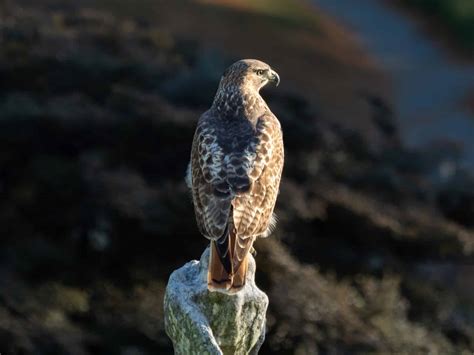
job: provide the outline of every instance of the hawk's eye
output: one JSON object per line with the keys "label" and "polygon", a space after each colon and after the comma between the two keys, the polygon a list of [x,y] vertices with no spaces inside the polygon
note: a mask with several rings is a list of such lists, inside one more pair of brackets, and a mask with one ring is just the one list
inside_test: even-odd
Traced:
{"label": "hawk's eye", "polygon": [[257,75],[262,76],[265,72],[265,70],[257,70],[255,71]]}

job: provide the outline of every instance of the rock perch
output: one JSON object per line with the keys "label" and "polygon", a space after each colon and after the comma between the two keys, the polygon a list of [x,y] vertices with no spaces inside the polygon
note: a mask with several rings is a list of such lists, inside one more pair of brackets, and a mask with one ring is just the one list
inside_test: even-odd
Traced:
{"label": "rock perch", "polygon": [[167,287],[164,300],[165,328],[168,335],[172,339],[174,348],[176,354],[257,354],[265,338],[265,323],[268,298],[255,284],[255,259],[250,255],[246,284],[242,290],[232,295],[216,292],[209,292],[207,286],[207,274],[209,258],[209,247],[202,254],[200,262],[193,260],[171,274]]}

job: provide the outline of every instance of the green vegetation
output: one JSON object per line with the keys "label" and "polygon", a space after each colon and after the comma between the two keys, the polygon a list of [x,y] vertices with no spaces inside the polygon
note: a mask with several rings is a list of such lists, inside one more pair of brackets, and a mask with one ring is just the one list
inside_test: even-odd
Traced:
{"label": "green vegetation", "polygon": [[457,38],[461,45],[470,50],[474,50],[474,0],[402,0],[403,3],[415,7],[440,20]]}
{"label": "green vegetation", "polygon": [[259,1],[245,0],[241,2],[249,8],[259,13],[275,17],[293,24],[297,24],[309,27],[310,28],[316,25],[318,21],[317,15],[312,11],[310,11],[310,4],[305,1],[285,0],[263,0]]}

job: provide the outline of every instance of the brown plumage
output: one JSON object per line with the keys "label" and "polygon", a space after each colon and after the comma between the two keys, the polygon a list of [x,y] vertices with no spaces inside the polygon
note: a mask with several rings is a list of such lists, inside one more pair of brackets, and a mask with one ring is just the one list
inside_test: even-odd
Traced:
{"label": "brown plumage", "polygon": [[247,266],[247,257],[256,238],[268,236],[275,223],[273,211],[278,193],[284,158],[282,134],[279,122],[260,95],[259,90],[269,82],[279,83],[279,76],[266,64],[257,60],[241,60],[230,66],[223,74],[212,107],[200,117],[194,137],[187,181],[192,191],[197,223],[200,231],[205,237],[211,240],[211,256],[208,275],[208,285],[210,290],[236,292],[245,285]]}

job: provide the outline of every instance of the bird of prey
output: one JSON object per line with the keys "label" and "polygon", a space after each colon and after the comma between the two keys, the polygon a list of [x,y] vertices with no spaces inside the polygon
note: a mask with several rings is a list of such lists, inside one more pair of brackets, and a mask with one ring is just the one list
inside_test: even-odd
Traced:
{"label": "bird of prey", "polygon": [[223,74],[211,108],[200,117],[194,137],[186,181],[192,192],[195,215],[200,232],[211,241],[211,250],[208,273],[208,290],[229,293],[234,293],[240,290],[245,284],[249,253],[256,238],[268,236],[275,224],[273,212],[278,193],[284,159],[283,139],[280,123],[259,93],[260,89],[271,82],[278,85],[280,80],[278,75],[269,65],[258,60],[246,59],[232,64]]}

